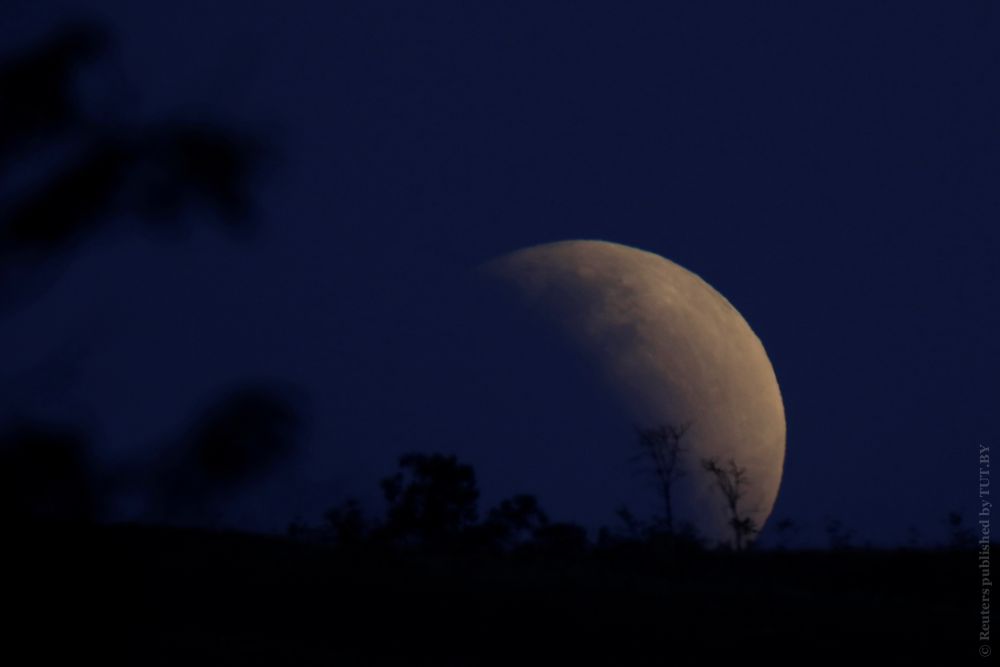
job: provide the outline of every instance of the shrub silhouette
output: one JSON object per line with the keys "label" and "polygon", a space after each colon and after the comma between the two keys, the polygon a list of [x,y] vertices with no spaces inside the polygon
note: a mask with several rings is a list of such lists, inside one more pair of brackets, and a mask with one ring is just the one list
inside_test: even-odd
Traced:
{"label": "shrub silhouette", "polygon": [[329,537],[336,545],[351,548],[359,546],[365,543],[369,535],[370,528],[364,517],[360,504],[356,499],[349,499],[343,505],[331,508],[324,513],[325,525],[329,533]]}
{"label": "shrub silhouette", "polygon": [[503,500],[488,511],[483,521],[477,522],[479,493],[473,466],[461,463],[452,455],[410,453],[399,458],[399,472],[380,480],[387,506],[384,520],[367,521],[358,501],[352,499],[330,509],[324,515],[325,525],[314,530],[298,521],[289,525],[289,534],[300,539],[313,538],[347,548],[365,546],[488,554],[498,555],[524,549],[548,552],[579,552],[587,542],[586,531],[568,523],[552,524],[534,495],[518,494]]}
{"label": "shrub silhouette", "polygon": [[950,511],[946,518],[946,523],[949,533],[949,537],[948,548],[955,550],[969,550],[975,548],[976,544],[976,535],[973,529],[965,525],[962,514],[957,511]]}
{"label": "shrub silhouette", "polygon": [[534,532],[534,538],[529,546],[531,551],[550,560],[566,560],[583,556],[589,549],[589,542],[586,531],[583,527],[572,523],[564,522],[550,523],[540,527]]}
{"label": "shrub silhouette", "polygon": [[825,523],[825,531],[827,535],[829,546],[832,550],[845,550],[851,548],[854,535],[854,531],[843,524],[841,520],[833,518],[828,518]]}
{"label": "shrub silhouette", "polygon": [[615,528],[601,527],[598,533],[598,546],[605,551],[620,551],[624,549],[667,558],[677,555],[700,552],[704,549],[703,541],[695,525],[687,521],[680,522],[672,532],[667,530],[662,521],[645,522],[636,517],[628,507],[622,506],[615,512],[621,525]]}
{"label": "shrub silhouette", "polygon": [[535,495],[519,494],[502,501],[495,507],[490,510],[485,521],[479,526],[480,544],[501,551],[517,548],[535,539],[539,532],[549,525],[549,520],[546,514],[541,508]]}
{"label": "shrub silhouette", "polygon": [[799,524],[791,518],[785,517],[778,521],[775,526],[778,537],[778,548],[782,550],[787,549],[798,536],[801,530]]}

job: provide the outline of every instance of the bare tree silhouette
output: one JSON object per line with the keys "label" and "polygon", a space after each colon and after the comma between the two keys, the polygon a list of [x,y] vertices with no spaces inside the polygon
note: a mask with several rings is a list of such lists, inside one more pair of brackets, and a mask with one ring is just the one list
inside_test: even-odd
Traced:
{"label": "bare tree silhouette", "polygon": [[666,424],[649,428],[636,428],[638,439],[642,454],[650,463],[656,478],[658,490],[664,505],[664,526],[668,535],[673,536],[675,532],[673,500],[673,492],[675,483],[686,475],[681,459],[686,450],[680,442],[690,427],[690,422],[679,425]]}
{"label": "bare tree silhouette", "polygon": [[729,459],[727,465],[722,465],[713,457],[703,459],[702,464],[704,469],[713,476],[716,485],[723,497],[729,517],[729,524],[733,534],[733,546],[738,552],[747,548],[753,535],[757,533],[759,529],[752,517],[744,514],[740,504],[746,493],[746,489],[749,484],[744,467],[737,465],[734,459]]}

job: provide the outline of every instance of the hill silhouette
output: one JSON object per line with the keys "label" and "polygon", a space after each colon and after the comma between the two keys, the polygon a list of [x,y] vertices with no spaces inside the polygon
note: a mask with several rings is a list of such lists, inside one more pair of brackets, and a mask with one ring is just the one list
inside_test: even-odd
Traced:
{"label": "hill silhouette", "polygon": [[967,552],[704,552],[692,557],[663,559],[644,549],[598,549],[574,555],[451,556],[382,551],[349,551],[288,539],[187,529],[131,525],[65,529],[19,536],[11,550],[18,584],[8,602],[20,621],[42,618],[35,656],[71,646],[77,654],[116,656],[131,664],[500,664],[514,659],[523,664],[658,664],[731,658],[892,657],[898,661],[948,655],[950,665],[975,654],[977,584],[974,560]]}
{"label": "hill silhouette", "polygon": [[578,525],[550,521],[533,497],[521,494],[502,502],[479,519],[474,470],[450,456],[410,454],[400,459],[400,471],[382,482],[388,506],[383,519],[366,518],[356,501],[329,510],[324,526],[291,525],[288,537],[145,524],[102,525],[72,517],[19,522],[7,535],[15,580],[9,605],[38,657],[55,659],[58,652],[115,657],[127,664],[437,665],[522,664],[656,664],[751,659],[810,661],[815,658],[909,661],[946,656],[949,664],[976,655],[980,582],[974,551],[965,543],[939,549],[736,550],[725,547],[707,548],[695,536],[666,533],[630,517],[626,530],[604,529],[594,543]]}

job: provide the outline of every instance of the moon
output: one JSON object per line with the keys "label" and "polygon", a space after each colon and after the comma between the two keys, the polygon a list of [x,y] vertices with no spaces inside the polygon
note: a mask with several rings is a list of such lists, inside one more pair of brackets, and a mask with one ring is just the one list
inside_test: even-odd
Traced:
{"label": "moon", "polygon": [[[785,454],[786,424],[783,404],[774,369],[759,338],[732,304],[696,274],[658,255],[614,242],[575,240],[532,246],[495,259],[482,266],[486,273],[511,286],[534,309],[573,339],[640,427],[690,424],[683,438],[682,465],[686,474],[673,485],[677,520],[691,522],[702,536],[716,542],[729,541],[731,529],[725,504],[714,479],[701,466],[710,457],[725,465],[731,460],[746,470],[747,485],[740,510],[762,528],[771,513],[779,490]],[[623,462],[633,453],[624,447],[631,440],[623,438]]]}

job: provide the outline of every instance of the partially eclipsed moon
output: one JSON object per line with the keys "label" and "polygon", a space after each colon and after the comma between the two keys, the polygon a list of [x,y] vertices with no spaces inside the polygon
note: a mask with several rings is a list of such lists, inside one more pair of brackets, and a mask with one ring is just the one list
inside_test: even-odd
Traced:
{"label": "partially eclipsed moon", "polygon": [[730,536],[726,513],[713,480],[701,470],[701,460],[712,457],[724,464],[731,459],[747,470],[748,486],[742,509],[761,527],[771,512],[780,484],[784,460],[786,427],[784,409],[775,373],[761,343],[742,316],[724,297],[695,274],[658,255],[614,243],[599,241],[567,241],[525,248],[486,264],[487,271],[514,285],[530,304],[568,333],[600,368],[641,426],[691,424],[682,441],[687,450],[683,462],[688,474],[674,485],[680,520],[689,519],[709,539],[724,540]]}

